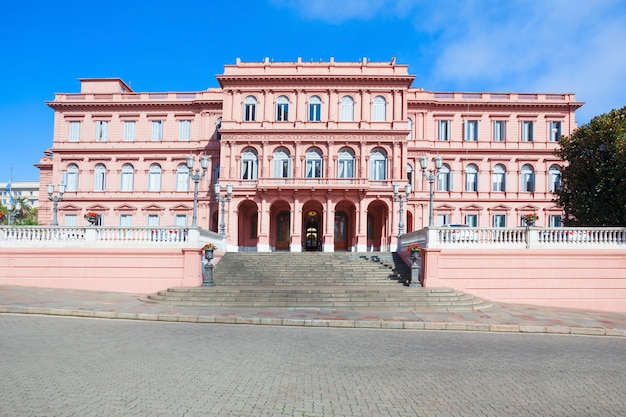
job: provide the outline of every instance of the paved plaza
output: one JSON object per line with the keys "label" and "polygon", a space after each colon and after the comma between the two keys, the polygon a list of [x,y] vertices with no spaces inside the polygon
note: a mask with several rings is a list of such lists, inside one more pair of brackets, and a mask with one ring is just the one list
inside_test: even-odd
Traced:
{"label": "paved plaza", "polygon": [[1,314],[0,416],[75,417],[106,416],[273,416],[324,417],[390,416],[626,416],[626,361],[626,338],[470,332],[413,331],[202,324],[53,317]]}

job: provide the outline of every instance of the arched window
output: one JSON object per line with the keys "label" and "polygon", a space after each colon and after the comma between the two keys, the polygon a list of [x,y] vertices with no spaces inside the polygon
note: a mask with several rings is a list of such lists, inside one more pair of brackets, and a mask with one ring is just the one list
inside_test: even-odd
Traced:
{"label": "arched window", "polygon": [[370,180],[386,180],[386,152],[381,149],[374,149],[370,155]]}
{"label": "arched window", "polygon": [[310,149],[306,152],[305,171],[305,178],[322,178],[322,156],[318,149]]}
{"label": "arched window", "polygon": [[352,97],[348,96],[343,96],[341,102],[340,121],[354,121],[354,101]]}
{"label": "arched window", "polygon": [[437,176],[437,191],[449,192],[452,191],[452,186],[453,186],[452,182],[453,176],[449,165],[443,164],[439,170]]}
{"label": "arched window", "polygon": [[148,191],[156,192],[160,191],[161,185],[161,174],[162,170],[160,165],[154,164],[150,166],[149,172]]}
{"label": "arched window", "polygon": [[376,96],[373,101],[372,116],[372,121],[386,121],[386,101],[384,97],[380,96]]}
{"label": "arched window", "polygon": [[256,120],[256,113],[257,101],[255,97],[253,96],[249,96],[245,98],[244,103],[244,116],[243,120],[247,122],[254,121]]}
{"label": "arched window", "polygon": [[133,165],[129,164],[125,164],[122,168],[121,174],[121,178],[120,191],[133,191],[134,175],[134,169]]}
{"label": "arched window", "polygon": [[415,188],[413,182],[413,168],[411,164],[407,164],[407,180],[410,185],[411,185],[411,189],[414,190]]}
{"label": "arched window", "polygon": [[70,164],[67,169],[63,176],[63,182],[65,185],[65,191],[74,192],[78,190],[79,169],[76,164]]}
{"label": "arched window", "polygon": [[221,139],[221,135],[220,131],[222,123],[222,119],[221,117],[217,119],[215,130],[215,138],[216,140],[220,140]]}
{"label": "arched window", "polygon": [[311,121],[319,122],[321,119],[321,99],[317,96],[312,96],[309,100],[309,115],[308,120]]}
{"label": "arched window", "polygon": [[554,192],[561,189],[561,168],[557,165],[552,165],[549,169],[549,191]]}
{"label": "arched window", "polygon": [[94,171],[94,191],[105,191],[106,187],[106,168],[104,164],[96,164]]}
{"label": "arched window", "polygon": [[472,192],[478,192],[478,167],[474,164],[469,164],[466,168],[466,182],[465,191]]}
{"label": "arched window", "polygon": [[253,180],[258,178],[258,159],[256,151],[253,149],[247,149],[242,153],[242,157],[241,159],[242,163],[241,168],[241,178],[245,180]]}
{"label": "arched window", "polygon": [[409,132],[407,136],[407,140],[412,140],[413,138],[413,120],[410,118],[408,118],[408,128]]}
{"label": "arched window", "polygon": [[354,153],[349,148],[341,149],[338,155],[338,163],[337,174],[338,178],[354,178]]}
{"label": "arched window", "polygon": [[522,165],[521,174],[521,186],[520,188],[522,192],[535,192],[535,179],[534,170],[532,166],[528,164]]}
{"label": "arched window", "polygon": [[497,192],[506,192],[506,170],[504,166],[500,164],[496,164],[493,170],[492,188],[493,186],[492,191]]}
{"label": "arched window", "polygon": [[190,181],[189,168],[184,164],[180,164],[177,169],[176,180],[176,191],[185,192],[189,190],[189,179]]}
{"label": "arched window", "polygon": [[276,102],[276,121],[288,121],[289,99],[285,96],[279,96]]}
{"label": "arched window", "polygon": [[274,178],[291,178],[291,158],[289,153],[286,149],[282,148],[275,151],[273,155],[274,167]]}

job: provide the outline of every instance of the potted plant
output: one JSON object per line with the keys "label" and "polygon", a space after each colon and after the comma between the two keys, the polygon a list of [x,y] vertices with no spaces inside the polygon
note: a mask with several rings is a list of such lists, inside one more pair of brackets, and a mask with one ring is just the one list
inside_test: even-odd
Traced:
{"label": "potted plant", "polygon": [[214,258],[214,252],[217,248],[215,244],[209,243],[210,244],[205,244],[202,249],[204,250],[205,258],[210,260]]}
{"label": "potted plant", "polygon": [[529,226],[534,226],[535,222],[538,220],[538,216],[535,214],[525,214],[527,215],[522,215],[522,220],[525,225],[531,227]]}
{"label": "potted plant", "polygon": [[93,225],[96,224],[98,216],[98,214],[94,212],[87,212],[84,217],[89,223]]}
{"label": "potted plant", "polygon": [[420,250],[422,250],[422,248],[417,244],[412,244],[408,246],[408,249],[411,255],[411,258],[414,259],[418,257],[419,255]]}

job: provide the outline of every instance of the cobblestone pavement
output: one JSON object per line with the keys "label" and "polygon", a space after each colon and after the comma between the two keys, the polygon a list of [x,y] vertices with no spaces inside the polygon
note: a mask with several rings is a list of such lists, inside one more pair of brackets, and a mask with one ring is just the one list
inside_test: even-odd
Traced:
{"label": "cobblestone pavement", "polygon": [[204,323],[249,324],[293,326],[398,329],[409,329],[535,333],[552,333],[609,336],[626,336],[626,313],[616,313],[508,304],[497,304],[492,308],[479,311],[428,312],[422,311],[349,311],[314,309],[176,307],[142,302],[138,298],[144,294],[129,294],[109,292],[42,288],[18,286],[0,286],[0,313],[36,314],[155,321],[178,321]]}
{"label": "cobblestone pavement", "polygon": [[0,318],[0,416],[33,417],[222,416],[313,417],[494,416],[626,416],[626,339],[622,337],[586,337],[563,335],[472,332],[413,331],[176,323],[2,314]]}

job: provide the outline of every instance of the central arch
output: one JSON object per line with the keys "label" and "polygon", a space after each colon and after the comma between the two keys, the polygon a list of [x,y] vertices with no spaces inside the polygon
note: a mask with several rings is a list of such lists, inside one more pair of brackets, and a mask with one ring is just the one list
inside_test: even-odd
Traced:
{"label": "central arch", "polygon": [[316,201],[308,201],[303,205],[302,214],[302,245],[303,251],[320,251],[323,249],[324,227],[324,218],[322,204]]}

